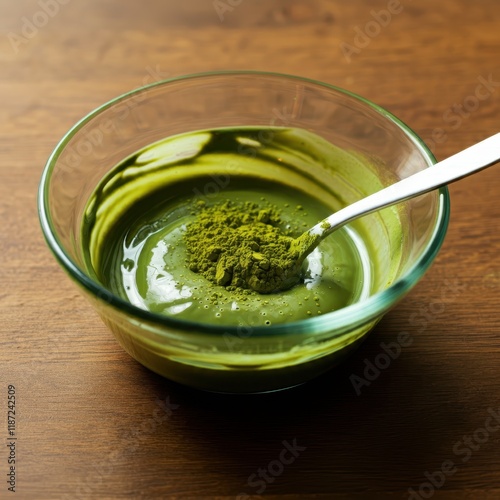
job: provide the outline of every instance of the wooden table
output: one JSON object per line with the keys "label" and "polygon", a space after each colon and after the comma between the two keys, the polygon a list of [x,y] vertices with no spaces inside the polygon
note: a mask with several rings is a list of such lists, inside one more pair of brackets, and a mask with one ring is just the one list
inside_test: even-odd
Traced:
{"label": "wooden table", "polygon": [[[419,133],[441,159],[500,130],[500,8],[497,0],[424,0],[328,1],[232,0],[134,1],[113,0],[0,0],[0,212],[1,398],[0,497],[26,499],[151,499],[248,498],[261,493],[272,499],[384,499],[407,498],[500,499],[500,397],[499,334],[500,250],[500,168],[495,167],[451,186],[452,214],[446,241],[432,269],[404,301],[386,316],[363,346],[343,366],[298,389],[265,396],[231,397],[205,394],[176,385],[149,372],[125,354],[51,256],[44,243],[38,224],[36,202],[37,186],[46,158],[70,126],[98,105],[146,82],[182,74],[219,69],[255,69],[297,74],[345,87],[389,109]],[[351,377],[357,375],[405,330],[412,343],[357,396]],[[6,420],[9,386],[15,386],[16,406],[15,450],[16,496],[8,491],[10,442]]]}

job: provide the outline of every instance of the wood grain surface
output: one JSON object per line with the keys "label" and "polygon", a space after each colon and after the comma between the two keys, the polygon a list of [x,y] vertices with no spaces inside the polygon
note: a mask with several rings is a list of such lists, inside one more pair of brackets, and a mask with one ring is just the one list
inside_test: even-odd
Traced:
{"label": "wood grain surface", "polygon": [[[449,231],[435,264],[409,296],[387,315],[360,349],[343,366],[298,389],[265,396],[231,397],[191,391],[154,375],[130,358],[119,346],[52,257],[44,243],[37,219],[36,197],[39,178],[49,154],[69,127],[97,106],[119,94],[157,79],[207,70],[248,69],[293,73],[344,87],[389,109],[423,137],[440,160],[500,130],[500,5],[497,0],[373,0],[303,0],[165,0],[0,0],[0,342],[0,498],[37,499],[226,499],[266,497],[272,499],[402,499],[407,498],[500,499],[500,428],[492,416],[500,411],[500,233],[500,167],[495,167],[451,186],[452,211]],[[357,396],[351,375],[362,376],[366,365],[405,330],[413,342]],[[16,493],[8,491],[8,460],[7,397],[9,384],[16,388]],[[297,446],[293,462],[282,467],[277,463],[286,445]],[[256,482],[260,469],[269,479]]]}

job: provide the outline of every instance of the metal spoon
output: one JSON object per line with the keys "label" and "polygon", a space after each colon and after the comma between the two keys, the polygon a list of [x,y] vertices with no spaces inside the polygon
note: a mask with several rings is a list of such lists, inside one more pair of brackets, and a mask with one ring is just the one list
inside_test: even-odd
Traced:
{"label": "metal spoon", "polygon": [[[304,260],[316,247],[323,239],[342,226],[360,217],[400,202],[420,195],[475,173],[500,161],[500,132],[430,167],[385,188],[354,203],[340,210],[317,224],[292,242],[290,249],[296,258],[294,267],[287,270],[283,283],[277,290],[283,290],[289,288],[299,281],[300,269]],[[256,290],[266,293],[270,290]]]}

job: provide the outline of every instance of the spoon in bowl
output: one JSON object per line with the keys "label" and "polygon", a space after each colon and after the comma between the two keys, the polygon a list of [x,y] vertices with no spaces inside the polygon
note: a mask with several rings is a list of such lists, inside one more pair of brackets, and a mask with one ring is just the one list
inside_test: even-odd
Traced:
{"label": "spoon in bowl", "polygon": [[290,247],[290,265],[280,273],[280,278],[278,286],[274,280],[271,288],[265,281],[248,282],[249,287],[260,293],[269,293],[288,289],[299,281],[301,268],[305,259],[325,237],[346,224],[358,218],[373,212],[426,193],[480,171],[500,161],[500,132],[436,164],[387,187],[344,208],[326,218],[292,241]]}

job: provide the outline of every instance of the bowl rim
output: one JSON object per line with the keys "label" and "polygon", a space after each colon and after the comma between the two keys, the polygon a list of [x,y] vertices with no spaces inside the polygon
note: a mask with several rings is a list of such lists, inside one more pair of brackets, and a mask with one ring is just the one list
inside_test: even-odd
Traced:
{"label": "bowl rim", "polygon": [[[49,157],[42,173],[38,191],[38,208],[39,220],[46,243],[56,259],[69,276],[96,298],[105,301],[111,306],[140,320],[188,332],[220,334],[221,330],[230,335],[239,335],[242,328],[251,329],[251,333],[248,338],[292,333],[297,334],[329,332],[331,339],[345,334],[346,326],[354,328],[372,321],[386,312],[415,285],[429,268],[441,247],[448,227],[450,212],[450,197],[446,186],[438,189],[438,212],[433,233],[426,247],[419,258],[406,273],[391,284],[388,288],[365,299],[342,308],[319,316],[286,323],[266,326],[229,326],[184,320],[142,309],[112,293],[90,277],[75,263],[65,251],[57,236],[57,231],[51,221],[49,208],[50,204],[47,190],[53,169],[60,155],[68,143],[86,124],[106,110],[123,100],[159,86],[167,86],[175,82],[224,76],[237,76],[270,77],[306,83],[325,88],[347,96],[363,103],[399,127],[427,161],[430,166],[436,163],[436,159],[425,143],[409,126],[386,109],[355,93],[337,86],[317,80],[284,73],[249,70],[223,70],[182,75],[145,85],[120,95],[104,103],[86,115],[70,128],[59,142]],[[169,332],[155,331],[156,334],[168,338]]]}

